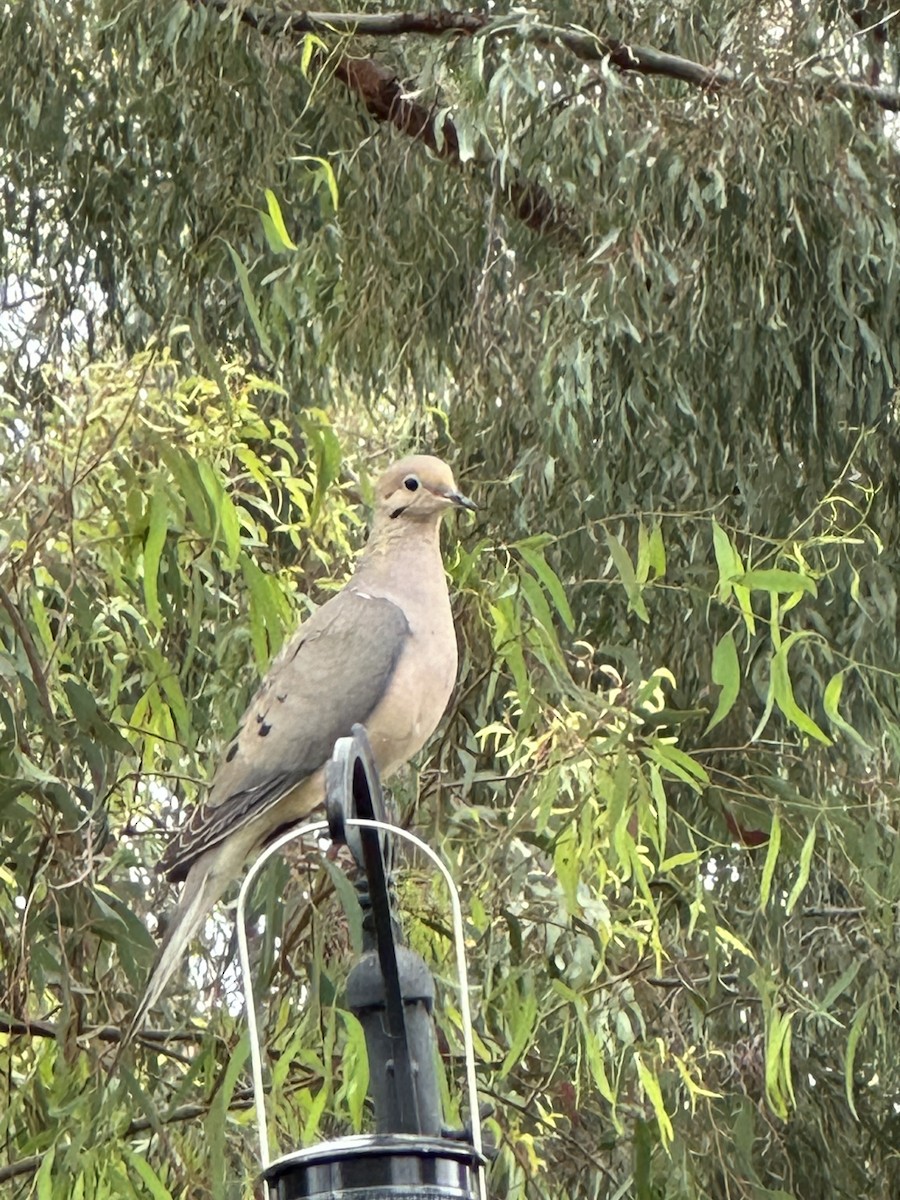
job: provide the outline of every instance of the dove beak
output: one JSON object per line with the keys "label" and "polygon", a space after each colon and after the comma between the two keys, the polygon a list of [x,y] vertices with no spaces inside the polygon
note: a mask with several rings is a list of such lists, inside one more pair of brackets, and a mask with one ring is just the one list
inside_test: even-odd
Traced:
{"label": "dove beak", "polygon": [[466,509],[470,511],[477,511],[476,503],[460,492],[449,487],[442,486],[433,489],[435,494],[445,499],[451,504],[457,507]]}

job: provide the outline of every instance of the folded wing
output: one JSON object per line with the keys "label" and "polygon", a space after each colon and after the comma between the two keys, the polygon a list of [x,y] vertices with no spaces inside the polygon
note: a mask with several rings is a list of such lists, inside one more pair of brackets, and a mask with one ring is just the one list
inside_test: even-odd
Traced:
{"label": "folded wing", "polygon": [[350,734],[353,723],[365,724],[385,694],[411,631],[403,611],[388,599],[371,597],[347,588],[322,606],[302,627],[276,658],[252,702],[213,779],[209,794],[166,849],[158,868],[175,881],[184,879],[194,860],[241,827],[260,818],[329,759],[337,739]]}

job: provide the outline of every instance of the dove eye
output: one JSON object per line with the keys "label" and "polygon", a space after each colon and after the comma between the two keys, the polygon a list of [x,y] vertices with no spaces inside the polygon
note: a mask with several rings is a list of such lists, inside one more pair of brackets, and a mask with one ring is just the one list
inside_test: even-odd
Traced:
{"label": "dove eye", "polygon": [[407,490],[414,493],[419,487],[419,480],[414,476],[409,476],[404,481],[404,485]]}

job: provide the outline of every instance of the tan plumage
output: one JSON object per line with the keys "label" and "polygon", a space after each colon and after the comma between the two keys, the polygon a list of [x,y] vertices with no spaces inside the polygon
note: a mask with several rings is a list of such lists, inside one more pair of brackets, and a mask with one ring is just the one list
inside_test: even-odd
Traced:
{"label": "tan plumage", "polygon": [[159,868],[184,886],[145,990],[121,1045],[127,1044],[162,991],[208,912],[247,861],[275,832],[304,818],[324,800],[324,767],[338,738],[350,734],[353,723],[365,725],[382,778],[390,774],[420,749],[439,723],[454,685],[457,668],[457,646],[439,543],[440,518],[453,506],[475,507],[457,488],[448,465],[431,456],[411,456],[393,465],[376,483],[374,517],[369,541],[350,582],[304,623],[274,661],[216,771],[207,798],[194,811],[164,853]]}

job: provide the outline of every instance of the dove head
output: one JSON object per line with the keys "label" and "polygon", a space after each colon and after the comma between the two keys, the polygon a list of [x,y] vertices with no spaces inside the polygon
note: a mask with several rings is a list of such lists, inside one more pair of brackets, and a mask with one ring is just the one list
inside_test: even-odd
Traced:
{"label": "dove head", "polygon": [[394,464],[380,477],[375,486],[375,526],[396,528],[404,524],[425,522],[436,526],[444,512],[454,507],[474,510],[477,506],[458,490],[450,467],[436,456],[417,455],[405,458]]}

